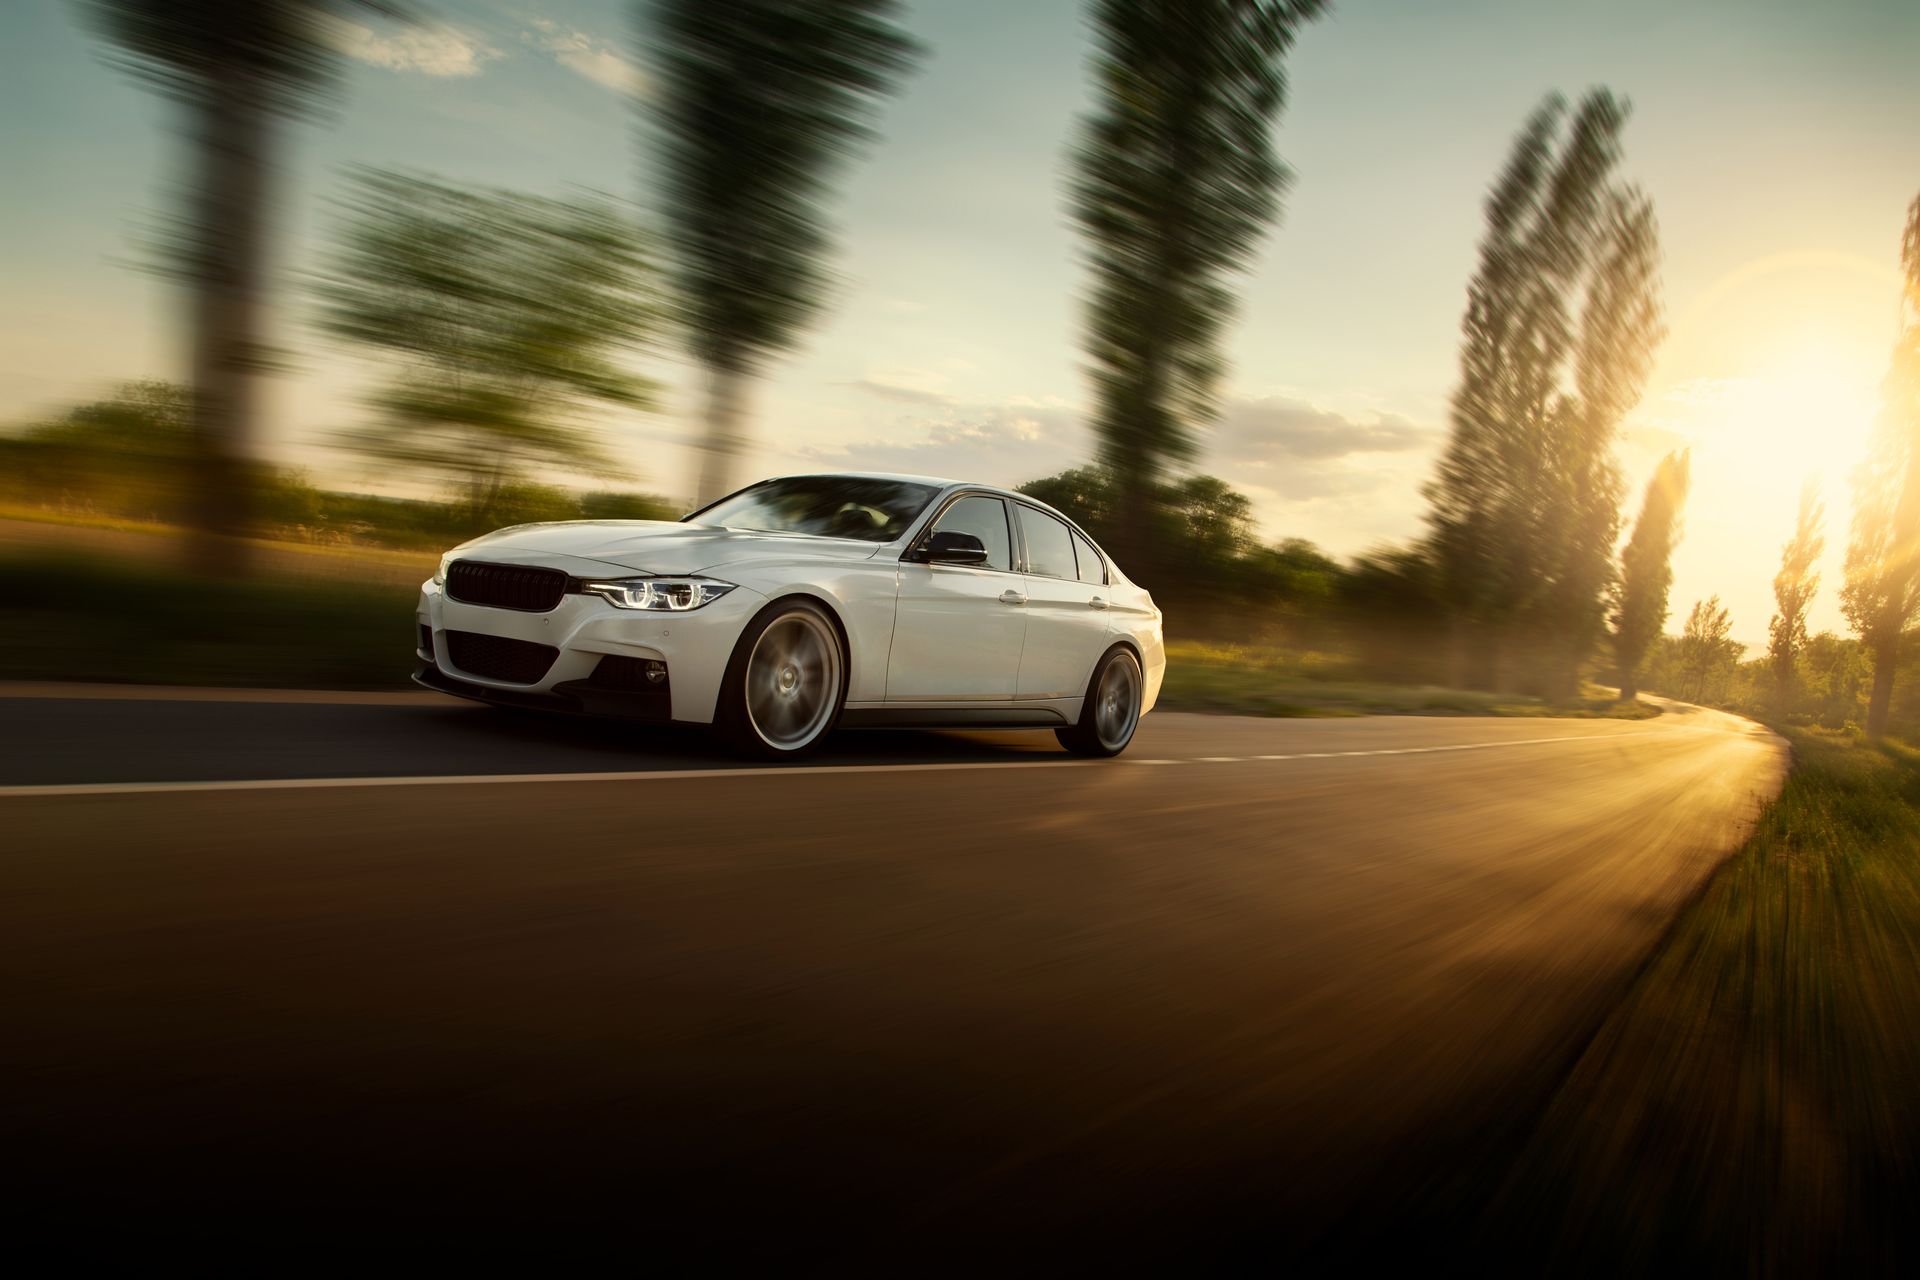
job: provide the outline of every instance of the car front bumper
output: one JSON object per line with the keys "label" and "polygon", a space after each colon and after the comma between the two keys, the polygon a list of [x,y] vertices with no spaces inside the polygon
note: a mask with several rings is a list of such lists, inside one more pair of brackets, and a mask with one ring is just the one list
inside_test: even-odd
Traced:
{"label": "car front bumper", "polygon": [[[741,630],[766,601],[762,595],[741,586],[698,610],[670,613],[619,609],[599,596],[568,594],[553,611],[537,613],[467,603],[450,598],[438,583],[424,583],[417,607],[416,682],[443,692],[508,705],[705,724],[713,721],[721,683]],[[457,653],[486,647],[452,633],[504,640],[555,651],[540,678],[526,681],[461,667]],[[634,673],[650,663],[665,664],[665,699]],[[608,657],[627,660],[607,667],[622,674],[610,681],[600,665]]]}

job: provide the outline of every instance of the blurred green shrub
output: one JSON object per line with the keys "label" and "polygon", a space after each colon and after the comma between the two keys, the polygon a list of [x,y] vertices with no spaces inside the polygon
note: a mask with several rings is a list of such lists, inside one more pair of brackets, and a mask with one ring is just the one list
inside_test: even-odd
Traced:
{"label": "blurred green shrub", "polygon": [[[0,436],[0,500],[16,507],[80,516],[175,525],[184,517],[192,444],[187,389],[176,384],[148,381],[123,384],[107,399],[78,407],[57,418]],[[573,519],[676,519],[681,512],[658,495],[609,491],[581,493],[556,486],[525,482],[503,483],[489,512],[476,514],[465,492],[434,500],[341,492],[314,486],[301,471],[262,465],[253,469],[253,504],[266,536],[319,544],[433,548],[449,546],[488,530],[510,524]]]}

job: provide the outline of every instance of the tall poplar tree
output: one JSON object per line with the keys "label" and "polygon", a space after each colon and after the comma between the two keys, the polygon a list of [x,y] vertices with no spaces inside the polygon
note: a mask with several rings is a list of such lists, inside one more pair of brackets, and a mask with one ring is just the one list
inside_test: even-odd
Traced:
{"label": "tall poplar tree", "polygon": [[1462,326],[1461,377],[1452,402],[1450,439],[1429,486],[1428,545],[1453,622],[1454,680],[1482,687],[1513,683],[1525,657],[1542,692],[1570,693],[1581,661],[1602,632],[1621,487],[1612,449],[1620,421],[1638,402],[1661,337],[1658,230],[1649,198],[1615,180],[1627,107],[1607,90],[1591,91],[1572,111],[1558,94],[1545,99],[1523,127],[1485,203],[1486,228]]}
{"label": "tall poplar tree", "polygon": [[1854,477],[1855,502],[1841,598],[1846,616],[1872,657],[1874,674],[1866,727],[1869,736],[1880,737],[1886,730],[1903,635],[1920,609],[1920,196],[1910,205],[1902,241],[1903,290],[1899,331],[1883,392],[1883,405],[1868,458]]}
{"label": "tall poplar tree", "polygon": [[1682,531],[1680,514],[1690,483],[1690,455],[1686,450],[1668,454],[1658,466],[1647,487],[1634,529],[1623,552],[1612,638],[1622,702],[1637,698],[1637,674],[1647,651],[1664,630],[1669,611],[1669,594],[1672,580],[1671,555]]}
{"label": "tall poplar tree", "polygon": [[1818,499],[1816,486],[1809,482],[1802,490],[1794,535],[1782,550],[1781,566],[1772,584],[1778,610],[1769,622],[1768,666],[1773,674],[1777,704],[1784,708],[1788,704],[1793,687],[1797,658],[1808,637],[1807,610],[1818,588],[1819,576],[1813,567],[1824,550],[1824,508]]}
{"label": "tall poplar tree", "polygon": [[[1285,57],[1301,28],[1326,10],[1325,0],[1095,0],[1092,11],[1096,108],[1085,121],[1072,160],[1071,212],[1085,238],[1092,277],[1086,334],[1102,463],[1114,473],[1129,532],[1145,528],[1158,486],[1170,469],[1195,457],[1199,431],[1214,419],[1224,362],[1220,337],[1236,306],[1230,278],[1247,268],[1267,228],[1278,216],[1289,174],[1272,145],[1272,129],[1286,101]],[[1123,560],[1138,563],[1143,546],[1115,547]]]}
{"label": "tall poplar tree", "polygon": [[703,505],[736,488],[735,464],[748,442],[747,388],[769,361],[795,347],[827,304],[833,236],[829,206],[835,181],[876,133],[874,125],[882,101],[897,90],[919,49],[895,23],[898,0],[641,0],[647,54],[660,66],[661,88],[642,105],[656,112],[665,176],[665,228],[688,350],[707,376],[698,499]]}

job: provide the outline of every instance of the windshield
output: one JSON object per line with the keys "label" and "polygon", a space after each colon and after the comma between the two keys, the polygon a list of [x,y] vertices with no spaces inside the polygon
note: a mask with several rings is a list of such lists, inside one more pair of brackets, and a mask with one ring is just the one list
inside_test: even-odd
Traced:
{"label": "windshield", "polygon": [[885,543],[898,539],[938,492],[936,486],[884,479],[829,475],[784,478],[756,484],[687,517],[686,522],[759,531],[815,535]]}

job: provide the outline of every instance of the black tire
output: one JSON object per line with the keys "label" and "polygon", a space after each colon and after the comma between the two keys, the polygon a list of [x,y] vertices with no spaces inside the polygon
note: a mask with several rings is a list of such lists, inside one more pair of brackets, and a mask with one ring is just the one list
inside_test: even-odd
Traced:
{"label": "black tire", "polygon": [[716,709],[715,731],[729,750],[754,759],[793,761],[815,754],[836,727],[846,700],[848,659],[836,622],[822,605],[804,598],[789,598],[768,604],[742,631],[724,676]]}
{"label": "black tire", "polygon": [[1129,648],[1117,645],[1103,656],[1090,679],[1079,720],[1075,725],[1054,730],[1057,739],[1064,748],[1077,755],[1100,758],[1117,756],[1127,748],[1138,727],[1144,695],[1144,676],[1138,660]]}

